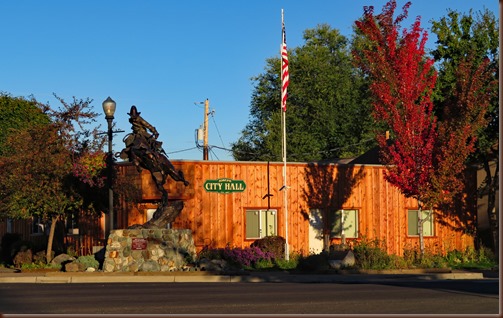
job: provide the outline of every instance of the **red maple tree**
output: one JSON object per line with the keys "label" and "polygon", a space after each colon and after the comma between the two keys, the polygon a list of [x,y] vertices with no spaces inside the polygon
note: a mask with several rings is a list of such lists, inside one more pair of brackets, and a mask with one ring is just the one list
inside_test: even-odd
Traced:
{"label": "red maple tree", "polygon": [[429,201],[433,203],[450,203],[456,195],[462,191],[464,186],[461,174],[465,169],[466,160],[475,150],[478,131],[488,123],[486,114],[494,93],[493,87],[498,84],[493,80],[488,58],[479,65],[475,65],[471,57],[467,55],[459,64],[456,74],[456,86],[443,102],[441,106],[442,112],[438,128],[438,137],[436,151],[435,173],[433,177],[434,182]]}
{"label": "red maple tree", "polygon": [[487,73],[487,63],[474,68],[472,61],[467,57],[458,68],[456,93],[444,101],[442,118],[439,122],[434,113],[434,106],[431,98],[436,81],[437,74],[434,68],[434,61],[426,56],[425,49],[428,33],[421,28],[420,17],[416,18],[410,29],[401,29],[400,23],[407,17],[411,2],[405,3],[402,13],[395,18],[396,1],[391,0],[384,6],[381,14],[374,15],[374,7],[364,7],[363,17],[355,24],[367,42],[367,49],[354,54],[357,64],[371,79],[371,90],[373,97],[373,114],[377,122],[383,123],[392,132],[392,142],[381,133],[377,138],[381,151],[381,156],[387,167],[385,178],[406,196],[417,199],[419,212],[418,225],[421,253],[424,252],[421,211],[424,206],[430,209],[450,201],[463,190],[462,174],[465,169],[466,159],[474,150],[477,130],[485,124],[484,118],[490,99],[487,81],[490,77]]}
{"label": "red maple tree", "polygon": [[430,186],[434,160],[433,151],[437,137],[437,122],[433,112],[433,104],[431,98],[436,79],[436,73],[433,68],[433,60],[425,58],[424,46],[427,40],[427,33],[422,31],[419,17],[415,20],[410,31],[404,30],[400,37],[399,32],[401,21],[406,18],[410,2],[403,7],[404,12],[394,20],[393,16],[396,6],[396,1],[390,1],[384,6],[382,14],[374,15],[373,7],[365,7],[363,18],[356,22],[358,28],[370,42],[370,49],[364,51],[363,57],[358,59],[359,64],[371,78],[371,90],[373,94],[373,113],[376,121],[386,123],[393,136],[392,144],[381,134],[376,138],[382,150],[382,156],[388,167],[385,177],[388,181],[399,188],[405,196],[420,199]]}

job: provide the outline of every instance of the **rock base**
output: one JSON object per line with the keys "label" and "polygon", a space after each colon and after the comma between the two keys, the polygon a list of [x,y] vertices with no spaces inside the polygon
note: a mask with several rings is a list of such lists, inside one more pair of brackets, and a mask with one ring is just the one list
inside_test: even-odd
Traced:
{"label": "rock base", "polygon": [[185,229],[124,229],[112,231],[108,238],[103,266],[103,272],[158,272],[181,271],[188,270],[196,257],[196,251],[191,230]]}

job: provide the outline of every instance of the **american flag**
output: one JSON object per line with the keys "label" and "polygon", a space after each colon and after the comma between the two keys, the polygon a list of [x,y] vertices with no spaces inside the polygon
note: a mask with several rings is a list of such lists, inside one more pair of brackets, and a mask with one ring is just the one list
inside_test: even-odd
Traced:
{"label": "american flag", "polygon": [[289,75],[288,64],[289,64],[287,52],[286,37],[284,22],[282,20],[282,34],[281,57],[282,62],[281,65],[281,77],[282,81],[281,96],[281,108],[285,113],[287,108],[286,102],[287,98],[287,88],[289,84]]}

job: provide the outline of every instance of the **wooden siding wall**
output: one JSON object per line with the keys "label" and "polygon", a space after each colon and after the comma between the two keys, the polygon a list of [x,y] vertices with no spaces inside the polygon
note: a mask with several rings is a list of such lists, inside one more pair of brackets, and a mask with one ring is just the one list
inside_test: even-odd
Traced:
{"label": "wooden siding wall", "polygon": [[8,223],[8,219],[4,218],[5,219],[0,219],[0,238],[4,236],[5,234],[10,233],[16,233],[20,234],[22,239],[25,240],[29,240],[32,232],[32,223],[30,219],[30,221],[22,220],[12,220],[11,231],[7,232],[8,228],[7,221]]}
{"label": "wooden siding wall", "polygon": [[[290,252],[309,253],[309,209],[325,209],[332,211],[343,209],[355,209],[359,211],[358,220],[359,238],[378,239],[385,244],[387,253],[401,255],[405,249],[417,248],[419,241],[418,237],[407,235],[407,209],[417,209],[417,203],[404,197],[397,189],[384,180],[385,167],[379,166],[356,166],[329,164],[287,163],[288,183],[288,235]],[[200,250],[206,245],[214,247],[248,247],[254,240],[245,240],[245,209],[277,209],[277,233],[285,238],[285,211],[283,207],[283,191],[278,190],[283,186],[282,163],[252,162],[180,161],[173,160],[174,167],[183,171],[190,184],[187,188],[182,183],[168,179],[166,186],[170,200],[184,200],[184,208],[173,224],[173,228],[187,228],[192,230],[196,246]],[[147,210],[156,208],[160,194],[155,187],[149,172],[145,170],[140,174],[129,164],[118,164],[119,173],[142,190],[142,203],[132,207],[123,201],[116,202],[116,228],[125,228],[134,224],[142,224],[147,221]],[[461,250],[474,246],[474,238],[467,229],[474,225],[476,204],[467,207],[458,207],[466,219],[445,216],[444,222],[435,222],[434,236],[425,238],[426,249],[431,252],[444,252],[455,249]],[[103,232],[104,222],[103,217],[93,217],[82,214],[79,219],[79,235],[65,235],[65,247],[72,246],[79,255],[90,255],[94,246],[104,246]],[[204,191],[204,181],[221,178],[243,180],[246,185],[246,191],[226,194]],[[31,236],[31,221],[15,220],[12,225],[12,232],[21,234],[24,240],[40,241],[45,235]],[[7,227],[6,220],[0,220],[0,237],[6,233]],[[476,190],[474,181],[473,187],[467,190],[467,197],[473,197]],[[266,196],[269,184],[270,207]],[[340,243],[340,239],[332,239],[332,243]]]}
{"label": "wooden siding wall", "polygon": [[[386,244],[387,253],[402,255],[404,250],[418,247],[419,237],[408,237],[407,232],[407,209],[417,209],[417,203],[404,197],[397,189],[384,180],[384,166],[354,166],[330,164],[289,163],[287,167],[288,183],[288,235],[290,252],[309,253],[309,210],[315,208],[333,211],[340,209],[357,209],[359,213],[359,238],[378,239]],[[277,233],[285,238],[285,212],[283,206],[283,192],[278,190],[283,186],[282,170],[283,163],[251,162],[179,161],[171,161],[177,170],[181,168],[190,184],[187,188],[181,183],[168,179],[166,186],[170,200],[180,199],[184,201],[184,208],[173,224],[173,228],[187,228],[192,230],[197,248],[201,249],[204,245],[216,247],[247,247],[254,241],[245,239],[245,209],[268,209],[268,199],[263,197],[270,191],[270,208],[278,210],[277,223]],[[443,252],[454,249],[462,250],[473,245],[473,236],[461,232],[462,225],[456,224],[455,220],[448,220],[444,225],[435,221],[435,236],[425,238],[425,244],[430,252]],[[119,215],[118,219],[127,220],[127,226],[146,221],[146,209],[156,208],[155,201],[161,197],[155,187],[147,170],[141,174],[141,183],[144,202],[137,207],[127,209],[127,217]],[[246,191],[227,194],[223,194],[205,191],[203,185],[206,180],[225,178],[245,181]],[[340,243],[339,239],[333,239],[331,243]],[[128,169],[126,165],[120,169]],[[137,180],[140,175],[136,173]]]}
{"label": "wooden siding wall", "polygon": [[104,215],[98,216],[90,214],[86,214],[83,210],[79,214],[78,228],[80,233],[76,234],[72,234],[66,233],[64,237],[64,245],[67,250],[70,246],[78,255],[89,255],[94,253],[93,247],[103,246],[104,248],[105,244],[104,233],[105,219]]}
{"label": "wooden siding wall", "polygon": [[[245,163],[202,161],[171,161],[176,169],[181,169],[190,184],[187,188],[181,183],[169,179],[165,187],[168,191],[170,200],[184,200],[184,208],[173,224],[173,228],[188,228],[192,230],[197,249],[201,249],[205,246],[220,247],[230,246],[235,247],[248,247],[254,240],[245,240],[245,209],[268,209],[268,200],[263,198],[268,192],[268,164],[255,162]],[[285,237],[285,223],[283,205],[283,193],[279,191],[283,183],[281,165],[270,163],[269,168],[269,188],[272,195],[269,208],[278,210],[277,225],[277,231],[281,236]],[[138,208],[129,208],[129,225],[146,221],[145,209],[156,208],[151,202],[160,199],[160,194],[156,189],[147,170],[141,173],[143,197],[144,201]],[[289,242],[291,251],[298,251],[305,250],[308,245],[308,222],[298,213],[289,213]],[[203,187],[205,180],[216,180],[214,179],[227,178],[244,181],[246,185],[246,191],[226,194],[207,192]],[[289,177],[289,210],[297,211],[301,201],[298,182],[301,175],[300,171],[295,170]],[[302,170],[302,165],[296,168]]]}
{"label": "wooden siding wall", "polygon": [[[67,233],[65,225],[58,221],[58,225],[53,243],[53,250],[60,252],[67,252],[68,248],[72,248],[78,255],[89,255],[93,253],[93,246],[105,246],[104,241],[104,233],[103,229],[104,223],[103,217],[98,217],[81,212],[79,216],[79,234],[73,234]],[[33,242],[35,250],[45,250],[47,246],[47,235],[43,233],[33,234],[32,229],[33,225],[31,220],[13,220],[10,233],[15,233],[20,234],[22,240]],[[7,232],[7,219],[0,219],[0,240]]]}

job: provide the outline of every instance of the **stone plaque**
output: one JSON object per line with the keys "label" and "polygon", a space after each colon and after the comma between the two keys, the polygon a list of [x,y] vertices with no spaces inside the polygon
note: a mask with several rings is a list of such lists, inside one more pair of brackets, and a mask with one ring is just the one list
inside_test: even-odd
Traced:
{"label": "stone plaque", "polygon": [[132,245],[131,249],[134,250],[146,250],[147,248],[147,239],[143,238],[132,238]]}

